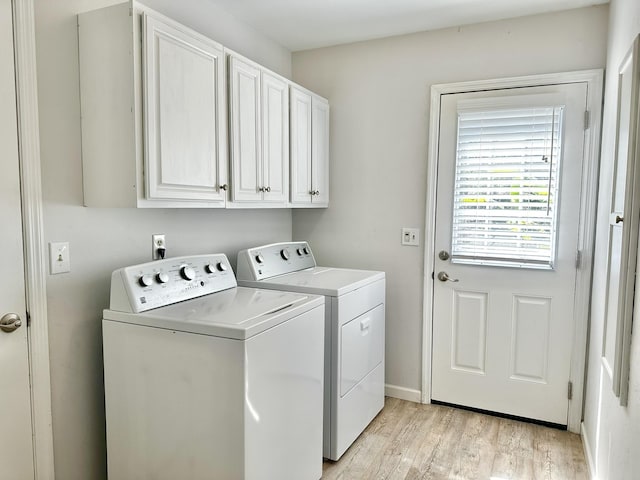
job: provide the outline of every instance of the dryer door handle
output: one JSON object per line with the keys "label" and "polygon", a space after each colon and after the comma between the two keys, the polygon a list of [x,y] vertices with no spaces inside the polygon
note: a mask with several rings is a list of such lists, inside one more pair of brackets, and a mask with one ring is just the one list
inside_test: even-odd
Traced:
{"label": "dryer door handle", "polygon": [[370,329],[371,323],[371,318],[367,317],[369,318],[362,319],[360,322],[360,328],[361,332],[363,335],[368,333]]}

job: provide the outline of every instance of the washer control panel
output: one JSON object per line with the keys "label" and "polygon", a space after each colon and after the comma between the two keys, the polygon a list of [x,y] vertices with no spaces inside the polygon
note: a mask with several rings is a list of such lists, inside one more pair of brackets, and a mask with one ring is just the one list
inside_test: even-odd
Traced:
{"label": "washer control panel", "polygon": [[316,263],[312,252],[307,242],[285,242],[281,243],[271,244],[240,251],[238,254],[238,266],[237,270],[238,278],[242,280],[261,280],[288,273],[290,273],[315,267]]}
{"label": "washer control panel", "polygon": [[112,272],[111,287],[110,310],[137,313],[224,290],[238,286],[226,255],[222,254],[213,254],[209,255],[176,257],[122,268]]}

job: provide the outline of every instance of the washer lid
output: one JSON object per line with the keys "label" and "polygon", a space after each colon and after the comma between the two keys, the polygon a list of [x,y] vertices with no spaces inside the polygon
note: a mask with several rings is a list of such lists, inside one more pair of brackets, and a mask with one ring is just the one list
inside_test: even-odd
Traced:
{"label": "washer lid", "polygon": [[109,310],[104,310],[103,317],[105,321],[114,321],[186,332],[237,339],[246,339],[325,303],[321,296],[260,289],[239,287],[136,314]]}
{"label": "washer lid", "polygon": [[334,296],[340,296],[364,286],[372,282],[385,278],[385,272],[324,267],[317,267],[282,275],[259,281],[238,280],[239,285],[268,288],[286,291]]}

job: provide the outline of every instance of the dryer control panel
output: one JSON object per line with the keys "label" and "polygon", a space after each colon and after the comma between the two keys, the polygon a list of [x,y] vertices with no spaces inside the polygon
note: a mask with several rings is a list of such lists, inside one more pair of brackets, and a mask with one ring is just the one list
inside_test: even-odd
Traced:
{"label": "dryer control panel", "polygon": [[116,311],[137,313],[235,287],[237,282],[226,255],[222,254],[213,254],[209,255],[176,257],[122,268],[112,272],[111,286],[110,309]]}
{"label": "dryer control panel", "polygon": [[238,253],[237,266],[237,274],[239,279],[252,281],[265,279],[280,275],[315,267],[316,263],[312,252],[307,242],[282,242],[243,250]]}

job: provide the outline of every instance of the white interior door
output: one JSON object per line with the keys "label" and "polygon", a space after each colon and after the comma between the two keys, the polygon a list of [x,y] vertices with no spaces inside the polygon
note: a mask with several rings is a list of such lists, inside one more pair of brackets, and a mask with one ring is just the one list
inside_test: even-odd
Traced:
{"label": "white interior door", "polygon": [[568,411],[568,387],[574,324],[573,318],[583,153],[584,120],[587,98],[586,83],[444,95],[441,102],[435,246],[435,271],[433,319],[432,399],[439,401],[565,425]]}
{"label": "white interior door", "polygon": [[0,282],[0,319],[0,345],[0,454],[0,477],[8,479],[34,479],[27,335],[20,188],[17,131],[12,18],[11,0],[0,0],[0,144],[1,148],[0,161],[0,223],[1,227],[0,250],[3,254],[2,275]]}

